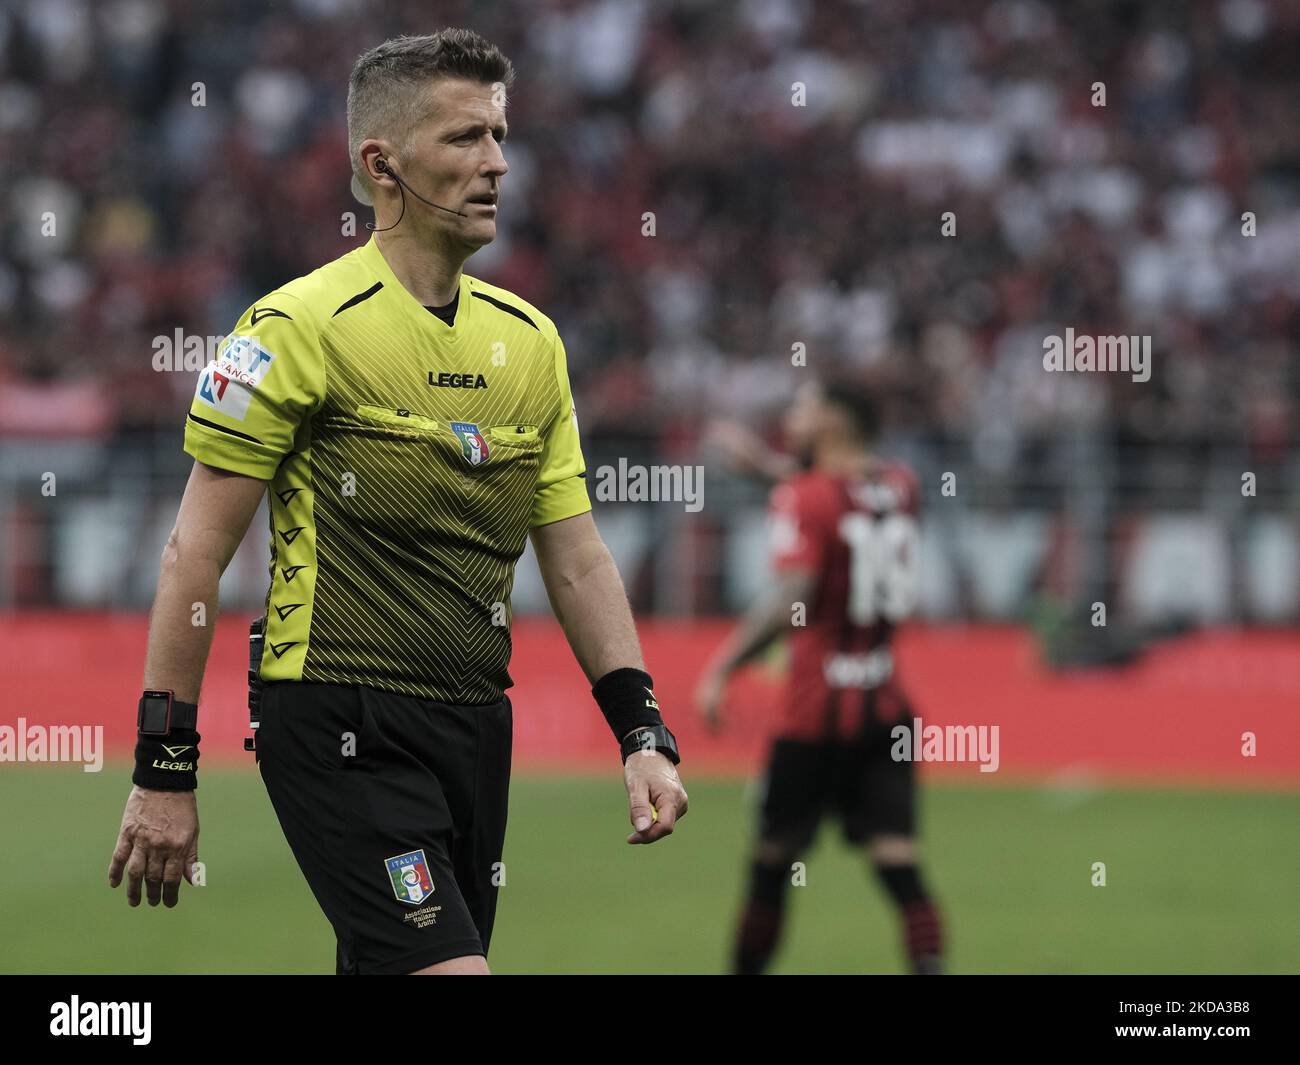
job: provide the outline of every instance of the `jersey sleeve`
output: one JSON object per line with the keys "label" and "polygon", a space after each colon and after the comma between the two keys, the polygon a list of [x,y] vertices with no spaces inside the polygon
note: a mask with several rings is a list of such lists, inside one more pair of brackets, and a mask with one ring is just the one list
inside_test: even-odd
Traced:
{"label": "jersey sleeve", "polygon": [[545,525],[590,511],[591,505],[586,485],[585,461],[581,452],[576,412],[567,371],[567,360],[563,343],[557,333],[554,343],[555,371],[560,392],[559,408],[545,432],[539,472],[530,517],[530,526]]}
{"label": "jersey sleeve", "polygon": [[292,450],[300,427],[320,406],[324,397],[324,369],[317,331],[302,301],[286,293],[273,293],[248,309],[222,344],[216,358],[201,371],[186,422],[184,450],[206,465],[264,480],[271,480],[284,456]]}
{"label": "jersey sleeve", "polygon": [[816,572],[821,570],[826,548],[824,525],[810,495],[793,482],[776,486],[771,494],[769,504],[770,551],[772,568],[778,572],[798,569]]}

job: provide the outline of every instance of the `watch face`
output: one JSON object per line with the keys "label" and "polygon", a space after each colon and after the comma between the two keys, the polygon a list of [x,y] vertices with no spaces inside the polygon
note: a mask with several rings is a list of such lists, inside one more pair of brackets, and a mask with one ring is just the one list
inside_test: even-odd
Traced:
{"label": "watch face", "polygon": [[145,692],[142,698],[139,729],[142,733],[153,734],[164,734],[168,732],[171,703],[171,694],[166,692]]}

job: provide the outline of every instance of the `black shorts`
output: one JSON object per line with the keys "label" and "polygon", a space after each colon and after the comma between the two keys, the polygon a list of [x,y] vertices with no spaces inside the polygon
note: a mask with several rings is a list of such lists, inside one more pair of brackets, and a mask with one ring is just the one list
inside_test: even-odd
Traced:
{"label": "black shorts", "polygon": [[851,741],[806,741],[781,738],[774,741],[765,780],[760,831],[762,839],[778,842],[797,852],[811,844],[824,813],[837,814],[846,840],[857,845],[879,834],[913,836],[915,812],[915,775],[912,761],[895,761],[889,754],[894,741],[883,727]]}
{"label": "black shorts", "polygon": [[487,706],[455,706],[363,687],[274,681],[264,687],[256,758],[269,796],[294,856],[337,936],[337,974],[403,974],[458,956],[487,954],[495,914],[506,824],[513,715],[508,697]]}

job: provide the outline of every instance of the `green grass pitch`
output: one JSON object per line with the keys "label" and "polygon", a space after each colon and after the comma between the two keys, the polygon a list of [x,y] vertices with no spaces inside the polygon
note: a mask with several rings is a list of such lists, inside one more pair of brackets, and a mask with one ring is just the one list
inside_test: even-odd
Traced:
{"label": "green grass pitch", "polygon": [[[1293,910],[1300,893],[1300,854],[1294,846],[1300,794],[1116,790],[1063,792],[1031,787],[942,785],[923,792],[922,823],[927,879],[944,909],[950,940],[950,971],[962,973],[1296,972],[1300,967],[1300,927]],[[205,769],[200,790],[200,857],[207,866],[207,887],[184,888],[178,908],[127,907],[124,887],[107,888],[107,867],[130,781],[124,765],[91,775],[68,767],[1,768],[0,909],[5,915],[0,971],[40,973],[331,973],[334,962],[333,934],[300,875],[255,772]],[[717,973],[725,970],[753,822],[750,792],[743,781],[687,778],[692,809],[675,836],[650,847],[628,847],[626,803],[618,773],[603,777],[517,776],[513,783],[506,867],[490,963],[496,973]],[[859,856],[828,823],[806,858],[806,885],[791,888],[786,938],[773,970],[779,973],[899,973],[903,968],[894,916]],[[1106,887],[1092,887],[1094,861],[1106,863]]]}

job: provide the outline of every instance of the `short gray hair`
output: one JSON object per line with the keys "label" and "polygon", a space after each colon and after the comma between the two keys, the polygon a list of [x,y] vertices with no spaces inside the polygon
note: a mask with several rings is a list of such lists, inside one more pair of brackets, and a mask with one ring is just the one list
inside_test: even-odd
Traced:
{"label": "short gray hair", "polygon": [[469,29],[447,28],[430,35],[395,37],[359,56],[350,76],[347,103],[348,145],[354,175],[363,182],[368,178],[358,158],[359,145],[367,138],[385,136],[399,143],[404,141],[412,125],[418,120],[422,101],[432,79],[450,77],[511,87],[515,76],[512,63],[493,44]]}

